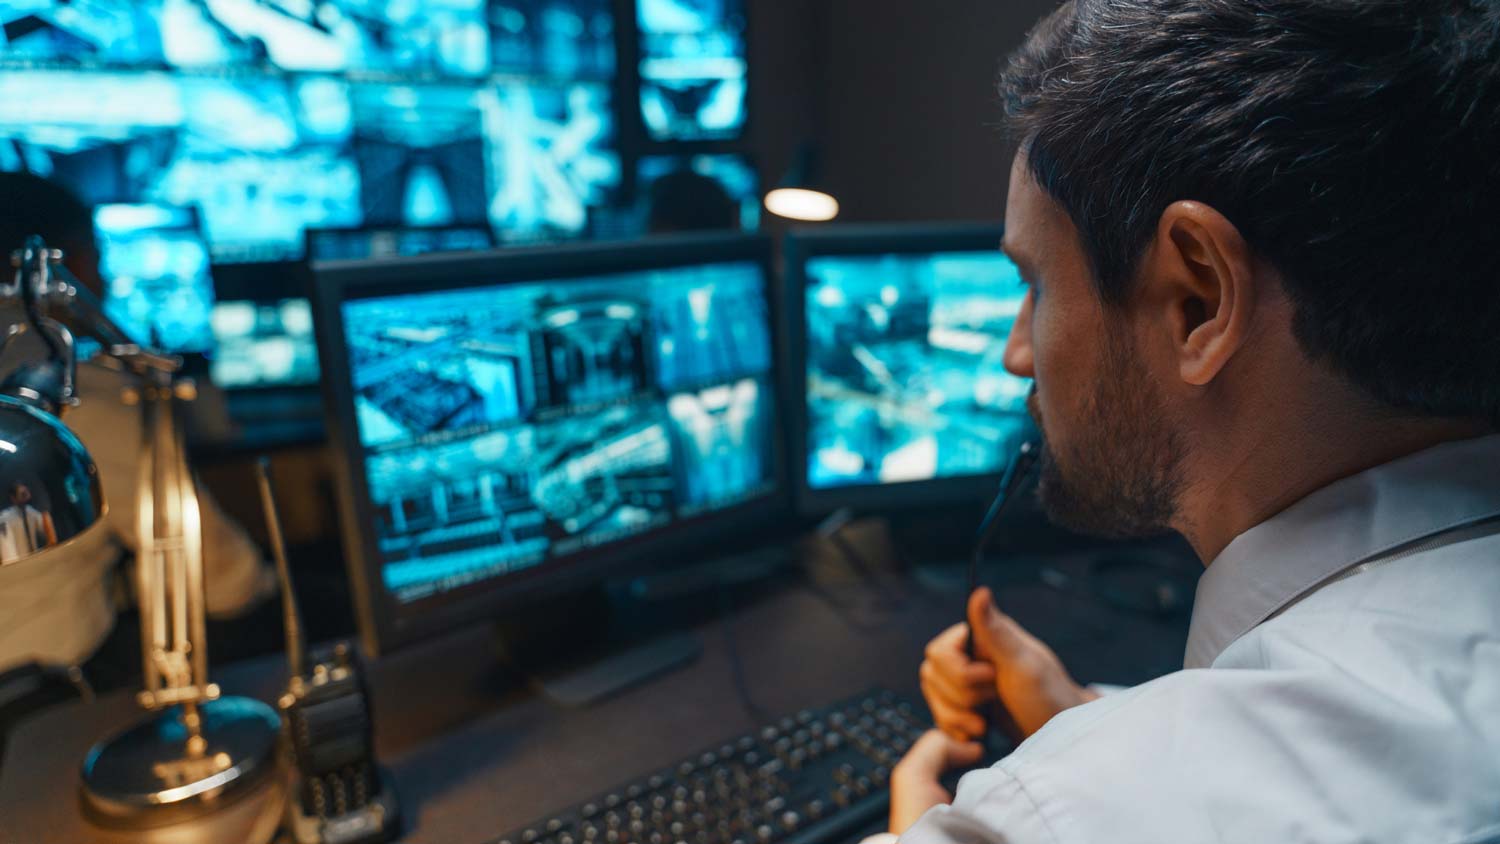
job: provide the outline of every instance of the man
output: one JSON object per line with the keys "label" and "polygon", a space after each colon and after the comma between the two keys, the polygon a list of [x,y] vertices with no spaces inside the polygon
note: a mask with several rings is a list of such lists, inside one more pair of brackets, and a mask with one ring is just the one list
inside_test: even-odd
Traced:
{"label": "man", "polygon": [[[1053,520],[1107,536],[1182,532],[1205,563],[1182,672],[1103,696],[1074,682],[1053,653],[976,592],[968,608],[979,659],[964,657],[965,624],[936,638],[921,669],[924,691],[940,728],[917,743],[893,778],[892,830],[912,842],[1500,842],[1500,106],[1500,4],[1492,0],[1075,0],[1045,20],[1011,62],[1001,84],[1008,116],[1022,144],[1012,168],[1004,245],[1032,286],[1005,353],[1009,370],[1036,379],[1031,408],[1048,442],[1038,494]],[[944,770],[976,764],[987,702],[999,697],[1029,739],[995,767],[965,775],[952,799],[937,782]]]}
{"label": "man", "polygon": [[735,231],[740,228],[739,208],[719,181],[690,169],[684,169],[663,175],[652,183],[649,193],[648,233],[655,235],[702,231]]}
{"label": "man", "polygon": [[22,483],[17,482],[12,484],[9,494],[11,505],[0,511],[0,563],[19,560],[57,543],[55,528],[50,514],[31,505],[32,497],[29,487]]}
{"label": "man", "polygon": [[[114,572],[122,556],[137,549],[137,486],[140,476],[142,425],[140,408],[125,405],[121,395],[131,378],[106,366],[83,364],[77,373],[80,405],[67,411],[63,420],[81,440],[98,465],[108,510],[103,523],[48,554],[48,559],[0,566],[0,672],[32,661],[73,666],[85,662],[109,635],[115,620]],[[64,266],[99,298],[105,293],[90,208],[61,186],[29,173],[0,173],[0,250],[7,256],[31,234],[41,234],[48,245],[65,250]],[[251,539],[200,487],[200,505],[204,538],[206,604],[211,615],[223,617],[244,613],[274,588],[274,578]],[[8,353],[0,371],[9,372],[19,359]],[[40,349],[20,349],[22,358],[32,359]]]}

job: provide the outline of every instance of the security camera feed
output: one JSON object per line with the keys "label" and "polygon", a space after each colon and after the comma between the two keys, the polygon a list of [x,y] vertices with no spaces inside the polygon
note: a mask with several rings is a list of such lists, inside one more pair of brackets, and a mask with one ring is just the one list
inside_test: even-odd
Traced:
{"label": "security camera feed", "polygon": [[138,342],[169,352],[203,352],[212,347],[209,316],[214,303],[214,289],[210,270],[209,253],[193,209],[173,206],[112,204],[95,208],[95,228],[100,250],[100,270],[107,283],[104,305],[107,314]]}
{"label": "security camera feed", "polygon": [[1026,401],[1031,381],[1007,373],[1002,362],[1004,347],[1026,294],[1018,269],[999,251],[990,252],[821,256],[806,261],[807,483],[812,490],[922,481],[997,473],[1026,427]]}
{"label": "security camera feed", "polygon": [[640,106],[645,127],[652,140],[665,141],[717,140],[738,137],[745,123],[747,79],[745,30],[746,26],[744,0],[638,0],[637,14],[641,48],[640,71]]}
{"label": "security camera feed", "polygon": [[41,62],[171,68],[262,67],[293,71],[343,72],[347,71],[420,72],[450,76],[485,76],[489,71],[489,47],[484,0],[129,0],[21,0],[0,6],[1,55]]}
{"label": "security camera feed", "polygon": [[610,0],[491,0],[490,10],[491,58],[495,71],[564,78],[610,78],[615,72],[614,21]]}
{"label": "security camera feed", "polygon": [[574,553],[672,525],[680,520],[731,508],[774,491],[772,353],[766,282],[758,265],[749,262],[700,265],[580,278],[353,300],[342,305],[357,430],[385,585],[403,603],[534,568]]}
{"label": "security camera feed", "polygon": [[221,301],[215,304],[210,317],[215,350],[210,361],[210,380],[224,390],[308,386],[318,383],[319,367],[310,305],[307,299],[294,298],[270,302],[241,300]]}
{"label": "security camera feed", "polygon": [[493,247],[495,238],[487,226],[452,226],[448,227],[395,227],[328,230],[310,230],[308,240],[309,258],[313,260],[355,260],[452,252],[483,251]]}
{"label": "security camera feed", "polygon": [[740,226],[743,231],[753,231],[759,228],[761,201],[758,172],[743,156],[735,154],[701,154],[688,156],[650,156],[639,159],[637,166],[637,186],[639,195],[649,196],[650,186],[658,179],[671,173],[690,170],[718,181],[740,206]]}
{"label": "security camera feed", "polygon": [[0,169],[30,171],[57,180],[91,203],[155,203],[197,207],[216,262],[284,260],[301,254],[304,228],[358,225],[361,221],[359,168],[350,143],[352,128],[346,82],[328,77],[183,77],[157,73],[70,72],[22,70],[0,72]]}
{"label": "security camera feed", "polygon": [[486,155],[482,113],[490,92],[472,87],[371,84],[356,84],[351,91],[354,125],[354,151],[361,175],[361,209],[365,226],[434,226],[485,221],[488,201],[485,179]]}
{"label": "security camera feed", "polygon": [[502,243],[538,242],[578,236],[586,230],[589,208],[606,203],[620,183],[621,164],[614,143],[614,126],[607,84],[586,82],[556,83],[509,82],[498,85],[496,107],[485,113],[485,131],[488,142],[490,193],[489,221]]}
{"label": "security camera feed", "polygon": [[[588,213],[612,201],[620,180],[610,89],[614,72],[614,26],[609,0],[25,0],[0,4],[0,170],[25,170],[54,179],[88,202],[197,206],[215,264],[296,260],[304,257],[304,234],[310,228],[497,226],[511,243],[572,239],[586,234]],[[505,61],[492,62],[492,45]]]}

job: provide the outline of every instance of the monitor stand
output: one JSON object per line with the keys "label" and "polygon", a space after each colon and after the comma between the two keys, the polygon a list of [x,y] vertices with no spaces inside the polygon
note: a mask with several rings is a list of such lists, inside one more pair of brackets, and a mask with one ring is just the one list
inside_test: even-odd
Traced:
{"label": "monitor stand", "polygon": [[737,595],[757,582],[767,582],[794,559],[787,548],[775,546],[732,557],[721,557],[658,573],[530,603],[524,612],[496,625],[496,641],[503,660],[528,678],[532,685],[552,701],[568,707],[585,707],[692,663],[704,651],[701,639],[692,629],[711,617],[720,603],[704,597],[731,587]]}

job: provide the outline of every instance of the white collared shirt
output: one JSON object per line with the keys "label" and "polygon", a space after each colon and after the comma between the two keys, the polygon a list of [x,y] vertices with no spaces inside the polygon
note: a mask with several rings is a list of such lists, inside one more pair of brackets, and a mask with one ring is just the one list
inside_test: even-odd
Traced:
{"label": "white collared shirt", "polygon": [[998,842],[1148,842],[1152,844],[1398,842],[1445,844],[1500,842],[1500,435],[1438,446],[1331,484],[1235,539],[1207,569],[1199,586],[1183,670],[1061,713],[996,766],[963,777],[953,805],[934,808],[902,837],[903,844]]}

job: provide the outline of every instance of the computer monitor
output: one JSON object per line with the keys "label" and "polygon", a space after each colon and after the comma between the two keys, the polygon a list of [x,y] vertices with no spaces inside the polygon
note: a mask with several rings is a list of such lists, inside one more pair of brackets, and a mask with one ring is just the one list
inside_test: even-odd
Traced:
{"label": "computer monitor", "polygon": [[1025,406],[1031,383],[1004,370],[1003,353],[1012,325],[1027,294],[1016,266],[998,250],[1002,232],[997,225],[836,227],[794,232],[787,240],[788,337],[792,432],[791,454],[800,510],[813,513],[844,507],[887,507],[975,500],[993,492],[997,476],[1031,425]]}
{"label": "computer monitor", "polygon": [[736,139],[746,124],[747,81],[745,0],[639,0],[636,7],[640,46],[639,80],[641,117],[650,139],[657,141],[694,141]]}
{"label": "computer monitor", "polygon": [[95,207],[94,222],[100,253],[100,269],[107,286],[104,304],[107,313],[137,341],[164,351],[199,353],[211,350],[213,341],[209,318],[216,299],[208,249],[194,208],[151,204],[108,204]]}
{"label": "computer monitor", "polygon": [[621,180],[620,158],[615,143],[615,127],[608,83],[581,80],[563,81],[517,80],[497,83],[494,107],[486,111],[484,128],[489,158],[488,177],[490,188],[489,223],[502,243],[533,244],[581,237],[587,229],[590,209],[609,203]]}
{"label": "computer monitor", "polygon": [[307,257],[311,261],[357,260],[449,252],[484,251],[495,246],[494,236],[487,225],[471,226],[456,225],[421,227],[369,227],[334,229],[310,229],[307,233]]}
{"label": "computer monitor", "polygon": [[530,595],[588,582],[625,566],[725,540],[733,531],[760,523],[787,503],[778,445],[777,379],[766,240],[741,236],[698,236],[620,245],[588,245],[315,265],[315,317],[339,478],[346,547],[366,646],[379,651],[497,613]]}
{"label": "computer monitor", "polygon": [[[60,181],[91,205],[114,203],[196,206],[215,265],[267,263],[302,259],[305,229],[380,226],[492,225],[509,244],[576,238],[586,234],[590,210],[607,204],[621,181],[611,94],[612,77],[597,53],[613,38],[607,0],[537,0],[490,4],[482,0],[428,0],[424,2],[260,0],[97,2],[31,1],[0,5],[0,170],[25,170]],[[493,36],[519,16],[527,36],[541,37],[540,75],[519,76],[490,62]],[[564,57],[560,32],[577,35],[578,62]]]}
{"label": "computer monitor", "polygon": [[193,76],[151,71],[22,69],[0,71],[0,170],[27,170],[61,181],[92,205],[115,203],[197,206],[215,264],[282,260],[300,257],[304,229],[311,226],[347,226],[361,223],[359,166],[350,142],[352,128],[346,83],[339,78],[318,76]]}
{"label": "computer monitor", "polygon": [[298,387],[310,387],[317,384],[320,372],[313,330],[310,303],[305,297],[263,301],[248,299],[215,302],[210,319],[215,347],[209,367],[210,380],[222,390],[239,390]]}
{"label": "computer monitor", "polygon": [[490,10],[491,57],[495,71],[560,78],[612,78],[615,73],[615,24],[611,0],[492,0]]}
{"label": "computer monitor", "polygon": [[0,6],[0,54],[42,62],[81,63],[157,68],[212,69],[248,66],[288,71],[410,73],[478,77],[489,73],[486,0],[424,0],[420,2],[387,2],[383,0],[215,0],[211,2],[175,2],[171,0],[136,0],[107,2],[68,0],[21,0]]}

